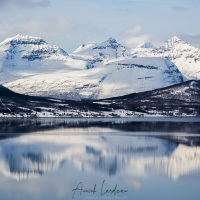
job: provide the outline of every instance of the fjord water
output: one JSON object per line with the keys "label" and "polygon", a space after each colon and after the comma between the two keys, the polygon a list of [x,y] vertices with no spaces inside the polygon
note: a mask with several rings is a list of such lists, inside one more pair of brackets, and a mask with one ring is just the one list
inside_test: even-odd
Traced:
{"label": "fjord water", "polygon": [[[12,119],[4,120],[0,120],[0,199],[17,199],[21,200],[26,199],[46,199],[50,200],[61,199],[65,200],[74,199],[124,199],[131,200],[150,199],[155,200],[200,199],[199,187],[200,183],[200,118],[169,118],[165,119],[141,118],[139,119],[42,119],[16,120]],[[81,188],[86,191],[81,192]]]}

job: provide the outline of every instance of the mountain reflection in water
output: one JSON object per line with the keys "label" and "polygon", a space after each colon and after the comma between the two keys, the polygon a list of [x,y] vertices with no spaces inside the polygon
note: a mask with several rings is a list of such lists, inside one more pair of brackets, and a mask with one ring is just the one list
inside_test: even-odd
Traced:
{"label": "mountain reflection in water", "polygon": [[[164,174],[174,180],[191,173],[200,170],[200,154],[199,139],[198,135],[190,136],[191,133],[199,133],[199,122],[186,123],[188,122],[179,122],[182,126],[176,125],[171,122],[149,122],[151,121],[143,122],[137,121],[133,122],[129,121],[105,121],[101,122],[97,121],[44,120],[40,121],[34,120],[26,120],[22,121],[18,120],[5,121],[0,122],[1,135],[0,146],[0,172],[6,177],[22,180],[38,178],[47,173],[52,173],[63,167],[64,169],[66,163],[70,163],[78,170],[90,174],[94,174],[97,170],[108,176],[114,176],[118,173],[126,172],[126,176],[133,177],[142,177],[157,173]],[[170,135],[152,135],[156,131],[163,132],[182,132],[190,134],[182,136]],[[128,131],[131,133],[145,131],[149,130],[150,136],[126,135],[119,135],[124,131]],[[79,135],[75,134],[79,131]],[[94,133],[102,133],[100,135]]]}

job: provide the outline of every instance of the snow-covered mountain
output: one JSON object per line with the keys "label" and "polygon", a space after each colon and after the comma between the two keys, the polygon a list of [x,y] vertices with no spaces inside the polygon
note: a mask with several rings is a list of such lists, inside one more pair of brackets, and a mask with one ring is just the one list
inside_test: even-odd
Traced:
{"label": "snow-covered mountain", "polygon": [[[28,36],[18,35],[14,37],[7,39],[0,44],[0,83],[18,93],[51,97],[77,100],[84,99],[95,99],[106,98],[125,95],[131,93],[147,91],[172,85],[183,82],[183,77],[175,65],[165,58],[134,58],[130,59],[130,55],[128,50],[114,39],[110,38],[106,41],[100,44],[91,44],[80,47],[75,53],[68,55],[65,51],[54,45],[49,45],[44,39]],[[142,46],[151,47],[150,43]],[[151,50],[151,48],[137,48],[140,49],[146,49]]]}
{"label": "snow-covered mountain", "polygon": [[131,93],[147,91],[172,85],[183,82],[183,79],[181,74],[173,63],[165,59],[159,58],[136,58],[134,59],[112,62],[95,68],[68,72],[54,72],[50,74],[41,74],[30,77],[24,78],[5,84],[5,86],[16,92],[37,96],[44,96],[68,99],[73,99],[77,100],[84,99],[99,99],[125,95]]}
{"label": "snow-covered mountain", "polygon": [[148,48],[152,49],[155,48],[153,44],[149,42],[145,42],[140,44],[135,48],[143,48],[150,49]]}
{"label": "snow-covered mountain", "polygon": [[44,40],[40,38],[36,37],[28,36],[24,36],[19,34],[13,38],[9,38],[0,43],[0,84],[21,78],[32,76],[38,74],[51,73],[57,71],[71,71],[79,69],[84,69],[86,65],[85,61],[79,60],[75,60],[68,56],[66,52],[60,48],[54,45],[50,45]]}
{"label": "snow-covered mountain", "polygon": [[129,55],[130,54],[127,48],[118,43],[115,39],[111,38],[110,38],[102,43],[94,45],[93,44],[89,44],[83,47],[79,47],[77,53],[77,49],[74,53],[78,54],[80,56],[90,59],[110,59],[123,58],[127,58]]}
{"label": "snow-covered mountain", "polygon": [[67,56],[68,54],[62,49],[54,45],[50,45],[44,40],[38,37],[26,36],[24,36],[19,34],[11,38],[9,38],[0,43],[0,46],[4,46],[7,53],[7,59],[12,59],[12,53],[16,53],[20,54],[23,59],[31,61],[44,59],[47,58],[52,57],[52,56],[56,58],[56,57]]}
{"label": "snow-covered mountain", "polygon": [[130,53],[128,49],[120,44],[114,39],[113,38],[109,38],[109,39],[99,44],[97,43],[91,43],[86,45],[82,45],[71,54],[70,55],[71,57],[75,59],[79,59],[83,60],[87,62],[87,66],[85,66],[89,69],[103,65],[107,64],[107,63],[116,61],[117,60],[121,60],[131,58],[130,55]]}
{"label": "snow-covered mountain", "polygon": [[157,48],[151,48],[153,49],[145,48],[136,48],[131,50],[131,54],[135,57],[162,57],[166,58],[174,63],[178,68],[183,75],[189,80],[196,79],[200,79],[200,49],[191,45],[186,42],[175,36],[170,39],[163,45]]}
{"label": "snow-covered mountain", "polygon": [[130,50],[131,55],[134,57],[153,57],[152,54],[152,52],[155,47],[150,43],[143,43],[139,45],[135,48]]}

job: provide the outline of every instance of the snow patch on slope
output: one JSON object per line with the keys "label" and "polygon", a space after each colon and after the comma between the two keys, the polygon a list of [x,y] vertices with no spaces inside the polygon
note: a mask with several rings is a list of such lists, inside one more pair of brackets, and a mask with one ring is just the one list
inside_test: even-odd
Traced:
{"label": "snow patch on slope", "polygon": [[98,44],[96,43],[91,43],[87,44],[84,44],[77,48],[73,53],[80,53],[81,52],[89,49]]}

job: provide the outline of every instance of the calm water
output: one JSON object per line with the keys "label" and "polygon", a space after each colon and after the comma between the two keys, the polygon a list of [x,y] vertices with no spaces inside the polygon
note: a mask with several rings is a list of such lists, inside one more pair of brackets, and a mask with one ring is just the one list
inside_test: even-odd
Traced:
{"label": "calm water", "polygon": [[200,118],[182,118],[171,119],[93,119],[89,120],[81,119],[70,119],[66,120],[62,119],[20,120],[0,120],[0,199],[7,200],[24,199],[53,200],[60,199],[67,200],[74,199],[78,200],[97,199],[102,199],[151,200],[200,200]]}

